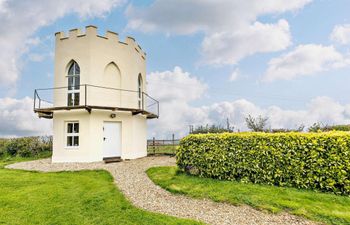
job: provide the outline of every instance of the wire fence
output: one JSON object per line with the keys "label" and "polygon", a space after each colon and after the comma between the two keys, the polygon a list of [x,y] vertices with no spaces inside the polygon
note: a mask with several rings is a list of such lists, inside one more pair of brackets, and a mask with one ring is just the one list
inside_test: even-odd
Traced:
{"label": "wire fence", "polygon": [[157,139],[153,137],[152,139],[147,140],[147,149],[148,155],[167,155],[174,156],[179,145],[180,139],[175,139],[173,134],[172,139]]}

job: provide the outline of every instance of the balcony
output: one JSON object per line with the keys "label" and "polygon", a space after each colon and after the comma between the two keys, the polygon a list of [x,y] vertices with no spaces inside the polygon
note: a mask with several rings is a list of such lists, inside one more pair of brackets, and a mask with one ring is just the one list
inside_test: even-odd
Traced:
{"label": "balcony", "polygon": [[112,88],[86,84],[75,86],[51,88],[37,89],[34,92],[34,112],[38,114],[39,117],[51,119],[53,116],[54,111],[84,109],[91,113],[92,109],[102,110],[121,111],[130,112],[134,115],[140,114],[145,115],[148,119],[159,118],[159,102],[146,93],[130,90]]}

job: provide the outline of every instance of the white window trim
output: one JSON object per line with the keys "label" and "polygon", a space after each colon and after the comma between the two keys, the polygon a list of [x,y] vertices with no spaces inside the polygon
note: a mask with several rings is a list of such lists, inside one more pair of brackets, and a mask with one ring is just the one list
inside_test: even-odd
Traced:
{"label": "white window trim", "polygon": [[[65,121],[65,149],[78,149],[80,145],[80,122],[78,121]],[[78,123],[79,125],[79,132],[77,133],[68,133],[68,124],[71,123]],[[77,136],[79,140],[79,145],[75,146],[74,145],[72,146],[68,146],[67,137],[73,137],[74,137]],[[73,142],[74,142],[74,138],[73,138]]]}

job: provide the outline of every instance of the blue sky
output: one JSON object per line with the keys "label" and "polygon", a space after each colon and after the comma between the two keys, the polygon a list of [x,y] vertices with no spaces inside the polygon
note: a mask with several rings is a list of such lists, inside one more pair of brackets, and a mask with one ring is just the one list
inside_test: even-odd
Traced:
{"label": "blue sky", "polygon": [[[102,35],[107,30],[117,31],[123,40],[126,35],[133,36],[147,53],[147,69],[150,94],[161,99],[163,113],[160,120],[150,122],[150,135],[168,136],[172,133],[184,135],[189,124],[220,123],[228,117],[238,129],[244,129],[244,117],[248,114],[269,116],[272,127],[293,127],[299,124],[309,125],[315,122],[321,122],[332,124],[350,122],[350,95],[348,95],[350,80],[350,59],[349,55],[350,39],[350,2],[345,0],[297,0],[293,3],[278,0],[260,1],[246,1],[245,6],[236,1],[194,1],[143,1],[104,0],[100,2],[76,0],[70,5],[64,1],[35,1],[23,11],[26,5],[15,1],[0,1],[0,15],[6,20],[2,22],[18,26],[18,29],[6,27],[2,28],[0,38],[0,46],[8,46],[0,57],[15,65],[11,67],[0,64],[1,80],[0,100],[2,104],[0,111],[0,120],[8,120],[6,112],[12,112],[17,115],[27,110],[30,99],[35,88],[53,87],[53,79],[54,33],[58,31],[68,32],[72,28],[84,29],[85,25],[96,25]],[[2,136],[39,134],[51,131],[47,122],[33,122],[24,128],[18,125],[22,119],[13,117],[5,126],[0,126]],[[31,130],[29,126],[43,123],[45,128]],[[172,107],[174,101],[181,109],[176,113]],[[188,98],[178,95],[182,92],[189,92]],[[12,123],[17,124],[10,132],[7,128]],[[234,80],[229,79],[235,71],[237,76]],[[12,41],[7,39],[22,36],[22,38]],[[15,74],[18,78],[11,81],[11,74]],[[58,7],[64,8],[61,12],[57,12]],[[160,74],[164,74],[165,79],[160,79]],[[17,12],[17,18],[10,15]],[[342,28],[335,32],[337,26]],[[24,120],[31,119],[25,115]],[[18,108],[24,109],[18,113]],[[19,51],[16,45],[20,45]]]}

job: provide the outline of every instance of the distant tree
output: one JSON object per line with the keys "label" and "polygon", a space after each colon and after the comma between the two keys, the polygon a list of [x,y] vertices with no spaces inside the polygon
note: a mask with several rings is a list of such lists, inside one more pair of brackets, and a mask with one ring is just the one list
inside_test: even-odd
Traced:
{"label": "distant tree", "polygon": [[324,131],[350,131],[350,125],[336,125],[328,126],[328,125],[324,127],[323,130]]}
{"label": "distant tree", "polygon": [[190,133],[194,134],[198,134],[215,133],[220,133],[229,132],[229,133],[233,132],[234,127],[229,126],[229,124],[225,127],[218,125],[212,124],[214,125],[208,125],[208,124],[204,126],[202,125],[192,128],[192,130],[190,130]]}
{"label": "distant tree", "polygon": [[250,115],[247,115],[249,116],[245,118],[246,124],[248,128],[249,129],[255,132],[261,132],[266,131],[267,122],[269,118],[267,117],[263,117],[260,115],[256,118],[255,118]]}
{"label": "distant tree", "polygon": [[285,128],[274,129],[270,129],[269,132],[274,133],[280,133],[295,132],[302,132],[304,129],[305,127],[302,123],[300,126],[295,129]]}
{"label": "distant tree", "polygon": [[308,129],[309,132],[319,132],[336,131],[350,131],[350,125],[325,125],[322,123],[318,122],[316,123],[315,123],[311,126]]}
{"label": "distant tree", "polygon": [[322,132],[326,126],[325,126],[321,123],[319,122],[317,122],[315,123],[307,129],[309,130],[307,131],[312,132]]}

